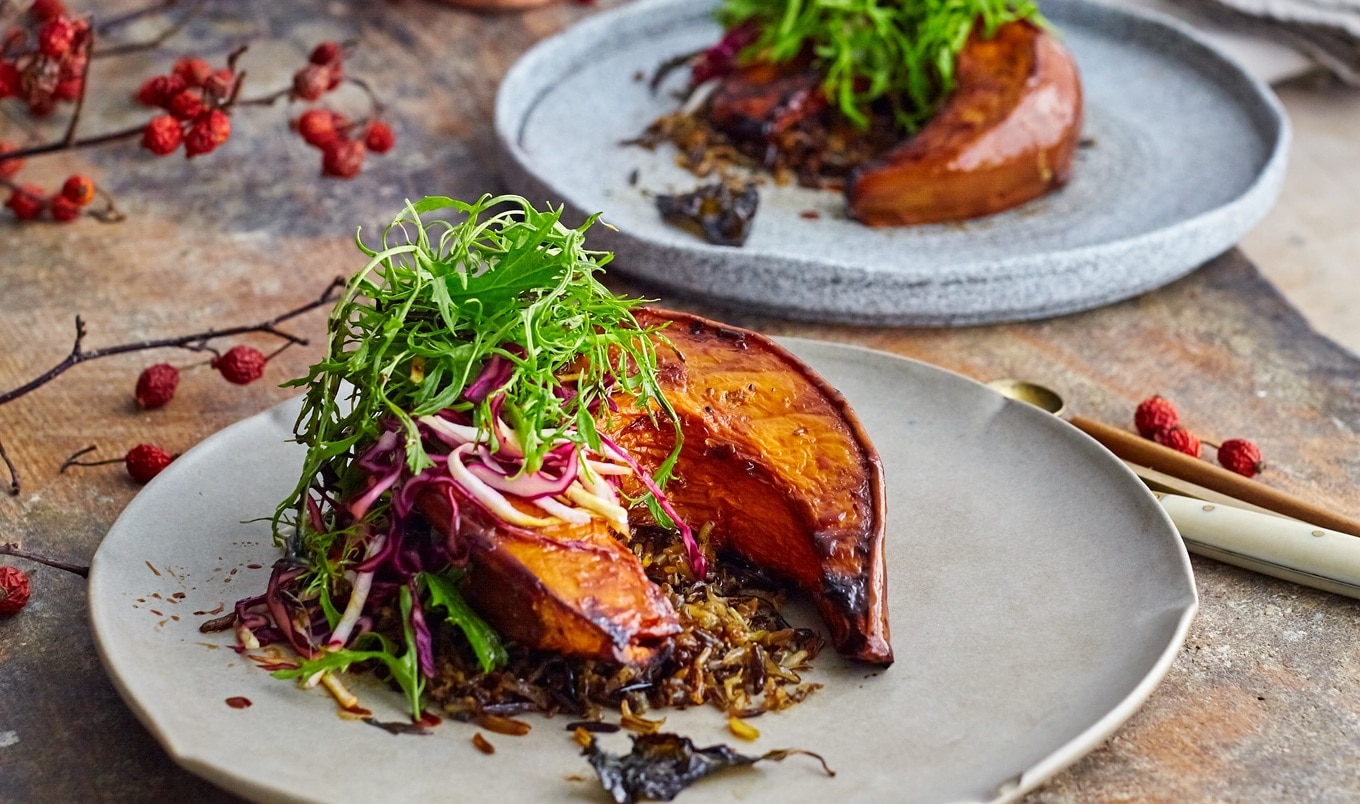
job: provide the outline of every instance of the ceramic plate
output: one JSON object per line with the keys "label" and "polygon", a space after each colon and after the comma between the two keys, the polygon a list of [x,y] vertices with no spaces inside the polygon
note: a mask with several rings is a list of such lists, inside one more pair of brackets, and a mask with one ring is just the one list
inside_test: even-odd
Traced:
{"label": "ceramic plate", "polygon": [[1006,213],[960,224],[870,230],[845,218],[839,193],[766,186],[751,237],[742,248],[713,246],[659,219],[653,195],[687,190],[704,182],[676,166],[669,146],[653,151],[620,145],[676,105],[670,91],[686,80],[679,70],[662,92],[653,94],[645,81],[666,58],[709,46],[720,32],[709,18],[712,0],[640,0],[594,17],[530,50],[508,73],[499,90],[495,114],[503,174],[510,188],[536,202],[564,203],[576,215],[601,211],[617,231],[597,230],[595,244],[616,252],[615,269],[672,291],[702,296],[737,309],[763,310],[800,318],[877,324],[956,325],[1044,317],[1098,306],[1162,286],[1233,246],[1273,206],[1283,178],[1288,138],[1287,118],[1271,92],[1182,24],[1076,0],[1045,0],[1040,7],[1060,29],[1080,67],[1086,100],[1086,126],[1072,181],[1063,190]]}
{"label": "ceramic plate", "polygon": [[[1058,419],[1006,399],[968,379],[883,353],[809,341],[786,342],[848,396],[883,456],[889,489],[888,572],[895,665],[883,672],[843,663],[830,650],[818,659],[815,678],[827,686],[802,705],[753,721],[763,736],[737,747],[751,753],[792,746],[821,753],[838,775],[827,779],[813,761],[798,757],[707,780],[680,799],[761,802],[1005,800],[1025,791],[1098,745],[1140,705],[1165,673],[1184,638],[1197,603],[1188,557],[1167,516],[1129,471],[1094,441]],[[291,402],[222,431],[178,459],[128,506],[94,556],[89,588],[94,635],[106,667],[130,707],[183,767],[239,794],[259,800],[607,801],[564,727],[567,718],[537,719],[528,737],[488,736],[498,751],[490,757],[473,749],[471,725],[445,722],[428,737],[396,736],[360,722],[341,720],[326,694],[274,679],[231,649],[228,634],[199,634],[198,623],[265,587],[268,567],[277,555],[263,523],[249,521],[268,514],[297,481],[302,449],[286,442],[297,407]],[[718,710],[702,708],[668,713],[666,727],[706,744],[735,742]],[[355,684],[365,703],[383,720],[401,720],[399,693]],[[604,735],[609,750],[626,751],[624,734]],[[234,709],[227,700],[240,697],[253,705]]]}

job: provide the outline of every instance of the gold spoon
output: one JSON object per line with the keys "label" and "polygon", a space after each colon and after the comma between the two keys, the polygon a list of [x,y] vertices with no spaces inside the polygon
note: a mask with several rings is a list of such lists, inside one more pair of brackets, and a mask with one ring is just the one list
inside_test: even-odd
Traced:
{"label": "gold spoon", "polygon": [[[1097,440],[1125,462],[1150,487],[1170,517],[1190,551],[1278,578],[1360,599],[1360,538],[1360,524],[1251,480],[1124,431],[1077,416],[1062,416],[1067,408],[1061,396],[1047,387],[1019,380],[1005,379],[987,383],[991,388],[1008,397],[1058,415]],[[1315,525],[1317,512],[1330,521],[1352,526],[1344,532]]]}

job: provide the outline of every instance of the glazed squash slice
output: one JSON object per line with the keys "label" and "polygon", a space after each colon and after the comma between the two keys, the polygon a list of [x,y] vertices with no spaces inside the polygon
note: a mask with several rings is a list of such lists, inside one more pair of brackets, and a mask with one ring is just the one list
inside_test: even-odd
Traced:
{"label": "glazed squash slice", "polygon": [[[883,546],[884,490],[880,461],[844,399],[807,366],[768,338],[681,313],[642,309],[637,316],[645,327],[665,326],[656,348],[661,388],[679,416],[685,442],[665,494],[682,518],[696,529],[710,522],[715,544],[796,587],[813,601],[839,651],[850,658],[882,665],[892,662],[887,616]],[[459,535],[468,548],[470,569],[464,593],[502,634],[525,645],[574,656],[644,664],[662,655],[667,638],[680,629],[667,598],[647,579],[637,558],[596,520],[589,525],[524,529],[509,527],[469,504],[460,506]],[[619,398],[617,409],[600,416],[599,428],[651,473],[674,451],[674,427]],[[437,528],[453,526],[450,502],[431,492],[422,498],[421,509]],[[638,498],[646,491],[636,479],[622,491]],[[634,519],[646,519],[645,506],[633,510]]]}
{"label": "glazed squash slice", "polygon": [[[470,501],[463,499],[456,524],[460,543],[466,546],[470,570],[460,591],[502,636],[531,647],[564,655],[646,665],[663,655],[669,638],[680,631],[675,611],[662,591],[646,577],[639,559],[597,519],[584,526],[564,525],[534,529],[514,527],[485,514]],[[449,530],[454,511],[447,498],[438,493],[426,493],[420,500],[421,510],[436,528]]]}
{"label": "glazed squash slice", "polygon": [[[659,376],[665,394],[679,416],[685,442],[666,496],[682,517],[695,529],[711,522],[714,543],[795,586],[814,602],[839,652],[856,660],[885,665],[892,661],[887,614],[884,554],[885,493],[880,459],[844,398],[803,362],[767,337],[682,313],[646,309],[637,315],[643,326],[666,325],[657,348]],[[670,424],[658,424],[638,410],[621,406],[617,414],[604,420],[604,429],[646,468],[655,468],[672,451],[674,440]]]}
{"label": "glazed squash slice", "polygon": [[958,221],[1003,211],[1038,197],[1068,182],[1080,136],[1083,117],[1083,98],[1077,67],[1069,52],[1054,35],[1028,22],[1014,22],[1001,26],[990,40],[975,32],[959,55],[954,92],[917,134],[876,159],[855,170],[844,188],[850,216],[872,227]]}

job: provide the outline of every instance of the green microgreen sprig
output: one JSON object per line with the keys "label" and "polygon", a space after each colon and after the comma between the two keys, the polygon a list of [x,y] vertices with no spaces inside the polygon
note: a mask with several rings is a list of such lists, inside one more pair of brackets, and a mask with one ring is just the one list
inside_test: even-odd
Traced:
{"label": "green microgreen sprig", "polygon": [[760,37],[742,53],[742,59],[783,63],[809,53],[826,73],[825,90],[828,97],[850,121],[862,129],[868,126],[871,106],[881,100],[889,104],[898,123],[910,132],[919,128],[954,87],[956,60],[976,25],[989,37],[1003,24],[1024,19],[1042,22],[1035,0],[724,0],[717,13],[718,21],[728,29],[752,20],[760,29]]}
{"label": "green microgreen sprig", "polygon": [[[611,394],[629,393],[642,409],[672,412],[655,379],[655,352],[631,313],[642,301],[614,296],[596,277],[613,255],[585,249],[583,237],[598,215],[574,229],[561,223],[562,209],[538,211],[520,196],[483,197],[473,204],[439,196],[411,203],[385,230],[377,249],[355,240],[370,260],[351,280],[329,318],[329,351],[304,377],[287,384],[307,388],[294,434],[308,448],[300,482],[275,513],[276,534],[289,522],[298,528],[293,550],[320,575],[334,577],[344,569],[331,552],[338,531],[318,533],[309,528],[305,502],[318,478],[327,478],[329,496],[342,500],[367,480],[352,463],[356,453],[382,436],[386,422],[395,422],[404,436],[408,468],[414,473],[433,464],[423,447],[415,419],[447,409],[467,413],[481,432],[493,433],[489,400],[470,402],[463,393],[496,355],[512,365],[501,414],[525,453],[525,472],[536,472],[555,440],[563,438],[598,450],[600,446],[591,413]],[[450,211],[456,220],[422,220],[423,214]],[[386,504],[378,503],[365,520],[385,516]],[[673,453],[658,479],[663,481],[675,457]],[[574,393],[561,393],[565,382]]]}

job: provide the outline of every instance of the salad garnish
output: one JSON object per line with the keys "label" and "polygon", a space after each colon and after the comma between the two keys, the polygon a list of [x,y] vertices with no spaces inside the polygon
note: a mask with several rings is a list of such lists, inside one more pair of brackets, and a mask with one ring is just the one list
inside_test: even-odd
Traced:
{"label": "salad garnish", "polygon": [[[307,450],[301,480],[272,516],[275,536],[284,551],[264,594],[241,601],[236,606],[237,639],[242,649],[286,642],[300,657],[274,674],[324,686],[345,706],[357,705],[336,676],[356,663],[378,663],[404,692],[413,717],[420,716],[425,685],[436,676],[433,623],[441,619],[462,632],[483,673],[505,664],[506,651],[495,631],[464,601],[458,590],[466,554],[455,525],[435,535],[416,509],[421,494],[443,493],[456,514],[460,500],[512,526],[528,528],[601,519],[621,536],[628,536],[627,505],[610,478],[637,474],[658,525],[678,530],[693,574],[702,579],[706,561],[689,529],[667,504],[663,489],[680,448],[682,433],[656,379],[653,340],[631,313],[640,301],[616,297],[597,278],[611,254],[586,250],[583,236],[599,216],[574,229],[561,223],[562,210],[537,211],[521,196],[485,196],[474,203],[433,196],[405,206],[374,248],[355,238],[369,262],[352,278],[330,317],[328,353],[293,385],[307,389],[294,433]],[[659,423],[673,422],[676,447],[652,476],[596,429],[622,395]],[[400,627],[379,628],[381,618],[395,614]],[[423,220],[434,212],[452,213],[456,220]]]}
{"label": "salad garnish", "polygon": [[693,78],[703,80],[722,74],[736,65],[758,60],[779,64],[807,58],[825,74],[824,91],[844,116],[862,130],[870,126],[871,106],[879,102],[888,104],[897,123],[908,132],[919,129],[953,88],[957,58],[978,24],[988,39],[1002,25],[1023,19],[1043,23],[1035,0],[724,0],[716,16],[727,32],[723,39],[700,58]]}

